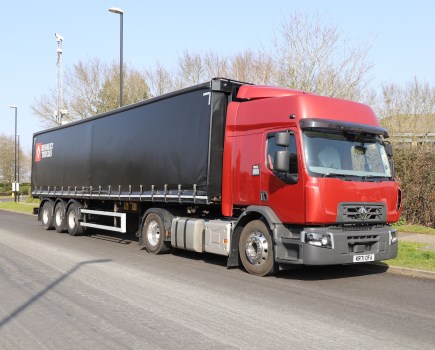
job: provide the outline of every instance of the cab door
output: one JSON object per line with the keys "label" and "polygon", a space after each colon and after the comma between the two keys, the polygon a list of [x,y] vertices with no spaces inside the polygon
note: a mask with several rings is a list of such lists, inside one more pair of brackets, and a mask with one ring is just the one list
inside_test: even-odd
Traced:
{"label": "cab door", "polygon": [[258,132],[254,133],[246,133],[237,137],[237,142],[235,142],[233,152],[234,156],[233,163],[233,203],[237,205],[249,206],[250,205],[261,205],[260,198],[260,194],[261,180],[260,171],[262,160],[262,144],[262,132]]}
{"label": "cab door", "polygon": [[[261,205],[271,207],[280,220],[284,223],[304,224],[305,220],[305,213],[304,182],[301,163],[302,157],[299,140],[298,130],[291,128],[265,132],[263,135],[264,145],[264,155],[262,164],[261,179]],[[279,170],[279,160],[278,152],[289,157],[287,171]],[[286,141],[283,144],[281,136],[285,136]],[[287,136],[282,134],[287,132]]]}

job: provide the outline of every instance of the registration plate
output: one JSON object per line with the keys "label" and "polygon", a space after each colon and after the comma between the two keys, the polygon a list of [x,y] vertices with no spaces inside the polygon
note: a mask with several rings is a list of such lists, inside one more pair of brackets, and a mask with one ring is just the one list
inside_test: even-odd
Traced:
{"label": "registration plate", "polygon": [[353,262],[367,262],[374,261],[374,254],[365,254],[363,255],[354,255],[353,258]]}

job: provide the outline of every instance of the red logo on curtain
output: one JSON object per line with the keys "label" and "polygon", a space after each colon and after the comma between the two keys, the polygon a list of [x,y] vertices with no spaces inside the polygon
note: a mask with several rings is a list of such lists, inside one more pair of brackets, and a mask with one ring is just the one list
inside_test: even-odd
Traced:
{"label": "red logo on curtain", "polygon": [[37,143],[35,146],[35,162],[37,162],[41,161],[42,149],[42,145],[41,143]]}

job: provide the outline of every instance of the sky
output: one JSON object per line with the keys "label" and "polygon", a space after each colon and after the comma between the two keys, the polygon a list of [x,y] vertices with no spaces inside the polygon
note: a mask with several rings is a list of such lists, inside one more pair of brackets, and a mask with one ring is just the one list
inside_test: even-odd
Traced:
{"label": "sky", "polygon": [[32,134],[44,128],[30,108],[37,97],[56,88],[57,45],[54,33],[59,33],[64,37],[62,62],[64,71],[79,61],[97,57],[106,63],[119,62],[119,15],[107,11],[111,6],[124,9],[124,62],[139,70],[153,67],[158,63],[169,69],[176,65],[179,55],[185,50],[194,53],[213,51],[226,55],[230,55],[249,49],[256,49],[268,44],[279,30],[280,24],[294,13],[308,14],[317,12],[324,15],[343,35],[355,44],[373,43],[369,56],[374,64],[372,73],[374,87],[379,88],[382,83],[396,83],[405,85],[415,77],[435,87],[435,1],[429,0],[404,1],[400,0],[278,0],[198,1],[194,0],[174,1],[117,0],[33,1],[16,0],[3,2],[0,26],[1,59],[0,72],[0,135],[14,136],[14,111],[9,105],[18,106],[18,132],[23,150],[30,152],[32,145]]}

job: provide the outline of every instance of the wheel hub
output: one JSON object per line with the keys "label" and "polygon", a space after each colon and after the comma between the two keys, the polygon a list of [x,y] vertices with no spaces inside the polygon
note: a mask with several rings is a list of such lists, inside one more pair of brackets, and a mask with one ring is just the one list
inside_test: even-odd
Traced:
{"label": "wheel hub", "polygon": [[62,223],[61,213],[60,210],[57,210],[56,213],[55,217],[56,223],[59,227]]}
{"label": "wheel hub", "polygon": [[160,231],[158,223],[156,221],[152,221],[148,224],[147,231],[147,237],[148,241],[152,246],[156,246],[158,244],[160,237]]}
{"label": "wheel hub", "polygon": [[246,255],[248,259],[251,264],[260,264],[267,260],[268,254],[268,243],[265,236],[260,232],[252,232],[248,237],[246,244],[245,251]]}
{"label": "wheel hub", "polygon": [[76,216],[74,212],[75,211],[71,211],[68,216],[68,224],[70,228],[74,228],[76,224]]}
{"label": "wheel hub", "polygon": [[49,213],[47,209],[43,210],[43,212],[42,219],[44,224],[48,223],[49,217]]}

